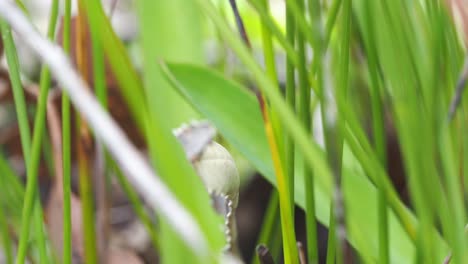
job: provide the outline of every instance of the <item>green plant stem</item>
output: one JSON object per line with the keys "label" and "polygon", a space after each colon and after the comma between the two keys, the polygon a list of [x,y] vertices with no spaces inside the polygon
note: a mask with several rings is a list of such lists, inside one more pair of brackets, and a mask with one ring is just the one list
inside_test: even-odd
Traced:
{"label": "green plant stem", "polygon": [[8,162],[3,155],[0,155],[0,172],[2,176],[0,179],[2,186],[8,186],[7,192],[1,197],[6,197],[5,199],[8,203],[2,205],[8,208],[17,210],[12,213],[18,211],[18,208],[21,208],[23,200],[24,192],[23,186],[19,179],[21,178],[16,174],[8,163]]}
{"label": "green plant stem", "polygon": [[[3,41],[5,44],[5,51],[8,65],[10,69],[10,77],[12,85],[13,94],[17,116],[20,132],[20,138],[25,164],[29,164],[31,147],[31,137],[26,104],[20,76],[20,69],[15,45],[13,39],[10,27],[6,22],[1,21],[1,26]],[[39,200],[37,199],[35,208],[33,218],[36,231],[36,241],[37,241],[41,259],[46,260],[46,247],[44,243],[45,242],[44,238],[43,219],[41,210]]]}
{"label": "green plant stem", "polygon": [[19,129],[22,149],[25,161],[28,161],[31,143],[30,126],[29,128],[27,109],[20,74],[20,68],[15,45],[12,35],[11,28],[5,21],[1,20],[0,24],[2,33],[3,42],[5,46],[5,53],[9,70],[9,75],[12,87],[13,96],[15,108],[16,111]]}
{"label": "green plant stem", "polygon": [[296,23],[297,30],[301,31],[303,35],[303,37],[312,47],[314,44],[314,39],[315,39],[310,28],[311,28],[308,22],[305,17],[304,12],[302,12],[300,7],[296,0],[287,0],[286,3],[286,9],[289,9]]}
{"label": "green plant stem", "polygon": [[[265,108],[262,108],[263,113],[265,128],[275,172],[276,175],[277,187],[279,195],[280,217],[281,221],[281,230],[283,237],[283,247],[284,263],[298,263],[298,252],[296,244],[293,216],[289,192],[287,178],[281,163],[280,156],[273,133],[273,129],[269,120],[269,118]],[[260,105],[264,105],[262,102]]]}
{"label": "green plant stem", "polygon": [[33,209],[33,224],[36,231],[36,236],[35,240],[38,246],[39,254],[39,261],[43,261],[47,263],[49,263],[50,262],[47,248],[47,239],[46,232],[43,220],[44,218],[41,204],[40,201],[39,194],[36,190],[35,196],[36,196]]}
{"label": "green plant stem", "polygon": [[[372,0],[369,0],[366,5],[366,23],[368,35],[364,40],[367,49],[368,67],[370,74],[371,84],[370,95],[371,93],[372,120],[374,144],[377,155],[383,167],[386,168],[386,159],[385,126],[383,118],[383,108],[380,97],[380,86],[378,74],[377,55],[373,44],[375,41],[374,35],[372,7]],[[379,239],[379,263],[385,264],[390,263],[389,250],[389,244],[387,198],[382,187],[384,183],[380,183],[378,191],[378,205]]]}
{"label": "green plant stem", "polygon": [[447,205],[442,201],[446,200],[440,179],[436,162],[433,162],[437,154],[436,145],[436,133],[433,128],[434,120],[428,115],[427,108],[437,106],[429,106],[423,101],[424,97],[423,84],[419,75],[418,67],[419,61],[415,57],[417,53],[415,41],[419,41],[411,31],[413,23],[408,15],[408,5],[403,1],[381,1],[381,7],[386,29],[392,36],[392,45],[381,53],[393,56],[399,56],[399,60],[390,60],[388,67],[382,69],[387,71],[385,77],[396,89],[392,90],[393,103],[395,115],[395,122],[404,159],[412,201],[419,221],[416,244],[418,262],[428,262],[438,255],[439,248],[435,247],[434,241],[430,238],[435,221],[435,214],[442,215],[441,222],[443,228],[449,226],[444,215],[439,213],[447,210]]}
{"label": "green plant stem", "polygon": [[[37,210],[41,210],[38,205],[39,205],[37,189],[37,174],[39,165],[42,135],[45,129],[45,117],[47,96],[50,82],[50,75],[47,69],[43,68],[41,76],[41,84],[38,107],[38,110],[36,114],[30,161],[27,167],[27,182],[22,217],[22,224],[16,263],[20,264],[24,263],[26,256],[29,233],[30,222],[31,215],[34,210],[34,219],[38,218],[42,221],[38,216]],[[38,242],[43,242],[41,238]],[[33,208],[36,204],[37,209]]]}
{"label": "green plant stem", "polygon": [[92,43],[92,53],[93,73],[94,87],[96,95],[99,101],[104,108],[107,108],[107,93],[105,75],[105,69],[104,56],[103,49],[99,41],[99,30],[93,26],[97,26],[99,22],[98,22],[94,16],[89,16],[88,14],[88,18],[92,27],[90,27]]}
{"label": "green plant stem", "polygon": [[[329,162],[334,169],[335,183],[335,190],[334,201],[337,226],[338,229],[336,233],[339,249],[337,252],[337,263],[344,263],[342,262],[350,263],[350,250],[346,241],[346,212],[342,188],[342,164],[343,146],[342,127],[346,120],[338,114],[337,117],[336,134],[334,134],[335,138],[330,139],[337,143],[337,149],[331,152],[332,155],[329,155]],[[351,25],[352,0],[345,0],[342,12],[341,25],[342,32],[340,32],[342,38],[339,55],[339,62],[337,86],[335,93],[336,100],[342,105],[346,104],[347,95],[349,84],[350,37]],[[327,151],[331,151],[330,150],[327,145]]]}
{"label": "green plant stem", "polygon": [[[102,155],[99,159],[99,165],[94,165],[103,168],[101,172],[94,175],[93,181],[95,186],[94,189],[96,195],[95,199],[96,201],[97,221],[96,228],[101,230],[97,232],[98,245],[100,257],[99,258],[101,262],[106,261],[107,241],[109,235],[109,231],[107,227],[109,225],[108,184],[105,171],[107,160],[103,146],[100,140],[96,140],[96,156]],[[107,96],[105,68],[103,47],[100,42],[99,35],[98,21],[95,16],[89,15],[89,6],[85,4],[87,18],[89,22],[89,28],[91,37],[92,49],[92,59],[93,81],[94,91],[98,100],[103,108],[107,109]]]}
{"label": "green plant stem", "polygon": [[[318,263],[317,229],[317,225],[315,217],[315,192],[313,171],[303,162],[301,165],[303,166],[302,175],[304,179],[304,192],[306,196],[305,202],[306,222],[307,252],[307,262],[311,264]],[[296,42],[299,58],[298,74],[299,78],[299,95],[300,93],[297,109],[298,107],[299,117],[304,127],[310,135],[312,134],[311,113],[310,111],[311,91],[310,85],[308,79],[308,73],[306,63],[305,40],[304,42],[303,33],[297,32],[297,42]],[[303,0],[298,0],[298,4],[301,9],[305,10],[305,4]]]}
{"label": "green plant stem", "polygon": [[[273,189],[270,198],[267,209],[265,213],[264,219],[262,223],[262,228],[259,236],[257,240],[256,245],[265,244],[270,250],[273,257],[275,252],[272,252],[272,239],[275,232],[275,228],[279,214],[279,198],[277,190]],[[259,264],[258,254],[253,254],[251,262],[253,264]]]}
{"label": "green plant stem", "polygon": [[[41,260],[49,264],[45,242],[45,236],[43,233],[42,210],[40,206],[39,198],[37,190],[38,188],[37,183],[38,171],[42,141],[45,128],[45,122],[47,101],[51,78],[47,67],[43,67],[41,71],[40,86],[40,92],[38,100],[37,109],[34,125],[34,131],[33,135],[29,161],[26,162],[27,166],[27,180],[25,196],[22,215],[21,231],[16,262],[18,264],[23,264],[26,258],[29,234],[30,222],[29,222],[34,209],[34,219],[38,234],[38,242]],[[58,0],[54,0],[52,4],[51,9],[48,32],[48,38],[53,39],[58,16]]]}
{"label": "green plant stem", "polygon": [[333,28],[335,24],[338,12],[340,10],[341,4],[343,0],[333,0],[332,4],[328,13],[325,30],[324,43],[325,41],[324,46],[328,46],[332,32]]}
{"label": "green plant stem", "polygon": [[[71,122],[70,103],[68,95],[63,91],[61,100],[62,116],[62,149],[63,189],[63,245],[62,260],[64,264],[72,264],[72,230],[71,207]],[[70,53],[71,29],[71,0],[65,0],[65,10],[63,20],[63,48],[66,53]]]}
{"label": "green plant stem", "polygon": [[[86,156],[84,150],[83,142],[79,142],[78,150],[79,154],[78,162],[79,172],[79,176],[80,196],[82,204],[82,215],[84,238],[84,251],[86,263],[91,263],[93,264],[98,263],[98,259],[96,243],[95,216],[94,210],[93,191],[91,178],[90,171],[90,167]],[[78,124],[81,120],[77,120]]]}
{"label": "green plant stem", "polygon": [[447,199],[451,205],[450,208],[451,210],[444,215],[450,215],[452,225],[452,234],[446,235],[447,239],[452,248],[452,256],[455,263],[465,263],[466,234],[464,227],[466,223],[466,219],[463,198],[462,188],[460,188],[460,177],[455,168],[458,168],[456,160],[457,159],[454,155],[453,142],[449,135],[449,128],[447,127],[441,131],[441,137],[440,142],[441,156],[445,177],[445,182],[447,190]]}
{"label": "green plant stem", "polygon": [[274,20],[269,13],[266,5],[265,4],[265,0],[247,0],[255,9],[260,17],[262,23],[262,28],[268,28],[269,32],[274,36],[286,52],[287,58],[292,64],[297,65],[298,63],[298,57],[293,45],[291,45],[283,34],[281,30],[277,25]]}
{"label": "green plant stem", "polygon": [[[265,69],[268,76],[273,83],[279,88],[278,79],[276,69],[275,52],[273,46],[273,41],[271,33],[269,28],[264,24],[266,23],[261,23],[262,37],[263,50],[264,54]],[[281,154],[284,153],[284,144],[283,140],[284,138],[281,126],[278,119],[278,114],[276,113],[274,108],[268,107],[270,117],[274,131],[275,136],[279,151]],[[268,0],[260,0],[264,11],[266,10],[268,13],[269,7]],[[284,161],[284,157],[281,157],[281,160]]]}
{"label": "green plant stem", "polygon": [[[273,239],[275,232],[275,228],[278,224],[277,220],[279,216],[279,195],[277,190],[273,189],[263,222],[261,231],[258,239],[256,245],[265,244],[269,247],[271,254],[278,253],[273,246],[274,246]],[[262,37],[263,49],[265,60],[265,65],[267,74],[271,81],[279,88],[278,83],[278,79],[276,71],[275,53],[273,47],[273,42],[271,34],[271,29],[266,25],[269,23],[261,23],[262,31]],[[278,116],[274,108],[269,107],[269,115],[272,124],[277,145],[280,153],[284,153],[284,146],[282,129],[278,119]],[[269,5],[267,0],[259,0],[263,8],[259,8],[265,12],[269,10]],[[259,264],[259,260],[257,254],[254,254],[251,263],[255,264]],[[268,13],[263,13],[263,20],[271,18]],[[257,1],[249,1],[254,5],[259,5]],[[279,238],[277,243],[281,244]],[[284,162],[284,157],[280,158]],[[278,30],[277,28],[273,28],[273,30]],[[271,20],[270,23],[275,23]],[[281,36],[284,36],[280,33]]]}
{"label": "green plant stem", "polygon": [[[324,55],[326,43],[324,41],[321,8],[320,2],[315,0],[309,0],[308,2],[310,19],[313,31],[316,32],[312,45],[314,52],[313,71],[316,75],[315,83],[316,87],[317,95],[320,101],[322,120],[322,125],[324,129],[325,140],[328,153],[331,147],[329,142],[331,133],[326,131],[330,131],[326,117],[327,106],[328,104],[325,94],[323,80]],[[314,181],[312,171],[305,166],[304,171],[305,192],[307,197],[306,202],[306,225],[307,223],[308,259],[309,263],[318,263],[317,240],[315,213]],[[310,102],[310,91],[302,91],[306,87],[300,89],[303,93],[302,97],[304,101],[301,106],[301,110],[304,114],[302,120],[308,129],[310,134],[311,129]],[[334,239],[335,233],[333,212],[335,207],[331,206],[330,211],[329,241],[328,243],[329,251],[332,256],[334,261],[336,253],[336,246],[331,244],[337,241]],[[331,159],[333,155],[328,155],[329,159],[329,163],[335,171],[337,164],[332,164]],[[300,77],[301,83],[307,83],[305,77]],[[304,97],[308,97],[307,103]],[[304,69],[303,73],[299,75],[306,74]],[[303,55],[305,51],[300,51]],[[326,260],[331,261],[331,257]],[[331,27],[328,29],[331,31]]]}
{"label": "green plant stem", "polygon": [[[295,165],[294,167],[295,159],[295,150],[294,143],[290,135],[286,134],[284,136],[284,152],[285,150],[284,159],[284,163],[285,175],[287,178],[287,182],[289,190],[291,204],[291,208],[294,208],[294,181]],[[295,70],[294,65],[288,61],[286,63],[286,90],[285,99],[290,108],[295,113],[296,95]],[[288,6],[285,11],[286,13],[286,35],[287,39],[291,46],[295,45],[296,28],[295,24],[295,18]],[[294,214],[292,215],[293,219],[294,219]]]}
{"label": "green plant stem", "polygon": [[[316,45],[320,44],[322,49],[321,53],[325,53],[329,45],[330,38],[335,25],[338,12],[341,6],[342,0],[334,0],[329,10],[325,26],[325,32],[323,37],[321,34],[316,34],[322,39],[323,43],[317,43]],[[312,24],[313,29],[314,27],[314,32],[321,32],[322,28],[320,4],[314,0],[309,0],[309,13],[311,14]],[[317,73],[318,68],[320,65],[317,60],[314,60],[312,65],[314,69],[309,73],[313,74]]]}
{"label": "green plant stem", "polygon": [[[265,60],[265,65],[267,74],[272,81],[278,86],[278,79],[276,69],[275,54],[273,46],[273,41],[271,33],[271,29],[267,28],[266,23],[261,23],[262,41]],[[268,0],[261,0],[262,5],[264,10],[268,12],[269,8]]]}
{"label": "green plant stem", "polygon": [[[0,232],[2,235],[3,252],[5,256],[5,264],[12,264],[14,260],[13,257],[13,252],[12,241],[9,234],[9,228],[7,219],[5,214],[4,207],[2,203],[0,203]],[[3,184],[2,177],[0,177],[0,183],[2,183],[2,186],[8,186]]]}
{"label": "green plant stem", "polygon": [[[18,120],[20,131],[20,137],[23,153],[25,164],[29,164],[31,147],[31,139],[26,106],[19,70],[19,65],[15,46],[9,25],[2,21],[1,24],[3,40],[4,40],[8,64],[10,68],[10,77],[13,89],[13,93]],[[47,261],[47,256],[44,235],[42,212],[39,204],[38,194],[33,194],[36,198],[33,218],[36,231],[36,235],[40,256],[43,261]],[[26,221],[23,217],[23,222],[27,222]],[[29,235],[27,231],[25,235]],[[24,241],[25,244],[28,241]],[[24,249],[26,252],[27,248]]]}

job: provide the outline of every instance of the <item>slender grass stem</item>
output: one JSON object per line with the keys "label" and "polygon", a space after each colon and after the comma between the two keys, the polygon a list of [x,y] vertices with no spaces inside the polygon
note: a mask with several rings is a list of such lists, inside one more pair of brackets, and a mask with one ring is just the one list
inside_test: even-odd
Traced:
{"label": "slender grass stem", "polygon": [[[71,123],[70,102],[67,94],[63,91],[61,100],[62,118],[62,146],[63,180],[63,237],[63,245],[62,260],[64,264],[72,264],[72,237],[71,200]],[[71,0],[65,0],[65,10],[63,20],[63,48],[66,53],[70,53],[71,29]]]}
{"label": "slender grass stem", "polygon": [[[36,232],[36,241],[38,246],[40,261],[49,262],[46,246],[45,233],[43,222],[42,211],[37,190],[37,173],[45,120],[47,94],[50,83],[50,74],[48,78],[47,70],[43,69],[41,76],[41,96],[38,102],[32,145],[30,139],[27,114],[22,85],[19,76],[19,72],[18,61],[12,37],[8,25],[2,22],[2,30],[7,52],[7,58],[11,67],[14,95],[19,119],[21,140],[23,149],[24,158],[27,165],[27,184],[22,216],[21,232],[16,263],[23,263],[26,258],[31,215],[33,215],[33,219]],[[58,15],[58,0],[52,2],[48,34],[51,39],[54,33]]]}
{"label": "slender grass stem", "polygon": [[[303,160],[301,164],[303,166],[304,190],[306,197],[305,207],[306,217],[307,256],[307,263],[313,264],[318,262],[317,228],[317,225],[315,217],[315,191],[313,171],[312,172]],[[308,78],[307,62],[306,45],[302,32],[297,32],[296,37],[296,43],[299,59],[298,73],[299,79],[299,99],[297,103],[298,114],[303,126],[310,135],[312,134],[311,114],[310,110],[311,94],[311,89]],[[305,5],[304,0],[298,0],[299,9],[305,10]]]}
{"label": "slender grass stem", "polygon": [[[266,73],[273,83],[279,88],[277,73],[276,68],[275,51],[274,51],[272,35],[270,30],[265,23],[261,23],[263,49],[265,66]],[[284,144],[283,140],[284,138],[281,126],[279,122],[277,112],[276,114],[274,108],[269,107],[269,113],[273,128],[274,128],[274,132],[279,151],[282,155],[284,152]],[[267,0],[261,0],[262,7],[264,12],[269,12],[269,5]],[[284,163],[284,156],[280,158]]]}
{"label": "slender grass stem", "polygon": [[[10,27],[6,22],[1,21],[2,36],[5,44],[5,50],[8,64],[10,68],[10,77],[13,89],[13,94],[20,132],[20,137],[24,160],[25,164],[29,164],[31,154],[31,137],[26,104],[24,96],[23,87],[21,82],[19,64],[15,45],[13,39]],[[36,231],[36,239],[41,259],[45,261],[47,260],[46,248],[45,244],[42,213],[41,211],[39,199],[37,199],[33,216],[34,224]],[[38,193],[34,195],[38,197]]]}
{"label": "slender grass stem", "polygon": [[466,247],[466,235],[464,227],[466,220],[463,199],[462,189],[459,184],[459,175],[454,168],[457,168],[454,155],[455,151],[453,149],[453,143],[449,135],[449,129],[441,131],[440,148],[442,153],[441,158],[445,174],[445,182],[447,190],[447,199],[451,205],[451,211],[440,215],[446,215],[450,214],[451,218],[451,223],[453,223],[452,231],[452,235],[446,235],[452,248],[452,252],[454,263],[465,263],[465,257],[464,250]]}
{"label": "slender grass stem", "polygon": [[[109,234],[109,216],[108,193],[108,185],[105,171],[107,160],[102,144],[97,138],[95,151],[96,159],[95,167],[94,184],[95,185],[94,192],[96,196],[97,223],[96,223],[99,254],[99,258],[101,262],[107,262],[106,256]],[[95,93],[103,108],[107,108],[107,93],[105,69],[104,56],[104,52],[99,37],[99,25],[96,17],[89,14],[89,6],[85,5],[87,18],[89,22],[89,29],[91,37],[92,49],[92,56],[93,82]]]}
{"label": "slender grass stem", "polygon": [[[256,245],[265,244],[269,248],[272,255],[274,255],[273,248],[271,243],[274,236],[276,223],[279,215],[279,196],[277,191],[273,188],[270,198],[266,212],[262,224],[262,228],[259,236],[257,240]],[[252,264],[259,264],[260,262],[256,253],[254,255],[251,261]]]}
{"label": "slender grass stem", "polygon": [[[368,35],[365,44],[367,49],[368,65],[371,82],[371,87],[370,91],[371,95],[372,115],[372,120],[374,144],[378,157],[384,168],[386,168],[386,160],[385,125],[383,119],[383,108],[380,97],[380,92],[378,72],[377,57],[376,51],[373,43],[375,43],[373,22],[372,4],[372,0],[369,0],[366,5],[366,22]],[[384,189],[379,187],[378,198],[379,240],[379,263],[385,264],[390,263],[389,252],[389,245],[387,201]],[[382,182],[379,186],[383,186]]]}
{"label": "slender grass stem", "polygon": [[[272,36],[271,29],[267,27],[266,23],[261,23],[262,39],[263,49],[265,61],[265,66],[267,74],[272,81],[278,86],[278,80],[276,68],[275,55]],[[267,0],[260,0],[263,8],[262,10],[268,12],[269,10],[269,4]]]}
{"label": "slender grass stem", "polygon": [[[290,207],[294,209],[294,194],[295,154],[295,150],[294,143],[290,135],[286,134],[284,136],[284,163],[285,175],[287,179],[287,188],[289,188],[289,192],[291,204]],[[285,99],[290,108],[294,112],[296,112],[296,91],[295,70],[295,66],[288,60],[286,64],[286,88]],[[286,37],[291,46],[295,46],[296,26],[295,18],[288,6],[285,10],[286,14]],[[292,216],[294,220],[294,215],[292,215]],[[301,59],[299,55],[299,60]]]}
{"label": "slender grass stem", "polygon": [[263,3],[259,1],[266,1],[264,0],[248,0],[250,4],[254,7],[259,15],[262,22],[262,27],[268,28],[272,35],[276,38],[278,42],[283,48],[286,52],[288,60],[295,65],[299,64],[298,63],[298,57],[293,45],[291,45],[283,34],[281,30],[268,12],[267,6],[261,4]]}
{"label": "slender grass stem", "polygon": [[340,9],[343,0],[334,0],[331,6],[328,14],[325,28],[325,32],[324,41],[325,41],[324,46],[328,46],[328,43],[330,40],[331,35],[336,21],[337,15]]}
{"label": "slender grass stem", "polygon": [[[279,210],[279,194],[276,190],[272,190],[268,207],[264,219],[259,237],[255,245],[266,244],[270,250],[271,255],[273,256],[279,253],[279,248],[281,244],[281,239],[274,237],[278,230],[274,230],[281,224],[278,224],[277,219],[280,215]],[[270,79],[279,89],[278,80],[276,69],[275,53],[273,47],[273,41],[270,29],[265,23],[261,23],[262,27],[262,37],[263,49],[265,60],[265,65],[267,74]],[[278,119],[278,115],[275,111],[274,107],[268,107],[269,112],[268,112],[271,122],[279,154],[284,155],[284,143],[283,141],[284,137],[281,125]],[[269,10],[269,5],[267,0],[261,0],[262,10],[268,12]],[[260,259],[255,253],[251,263],[258,264]],[[285,161],[284,156],[280,156],[281,163]],[[265,13],[262,15],[268,19],[271,17]],[[258,5],[257,1],[252,1],[254,5]],[[292,58],[288,58],[288,60],[295,61]],[[281,38],[283,36],[280,32]],[[277,232],[281,235],[281,232]]]}
{"label": "slender grass stem", "polygon": [[[5,264],[12,264],[14,263],[13,252],[12,240],[10,236],[9,227],[8,222],[6,217],[3,203],[0,203],[0,232],[2,235],[2,237],[3,253],[5,257]],[[1,176],[0,179],[0,183],[2,183],[2,186],[9,186],[4,184]]]}
{"label": "slender grass stem", "polygon": [[309,23],[306,18],[299,5],[295,0],[287,0],[286,3],[286,9],[290,10],[291,13],[296,23],[295,23],[297,30],[302,32],[304,39],[305,40],[312,46],[314,46],[314,41],[315,39],[310,28],[311,28]]}
{"label": "slender grass stem", "polygon": [[[28,179],[26,190],[22,216],[22,223],[21,234],[19,242],[18,253],[16,263],[19,264],[24,262],[26,256],[29,231],[29,222],[34,206],[38,206],[37,179],[37,174],[39,166],[39,158],[41,149],[42,135],[45,129],[45,117],[47,96],[50,83],[50,74],[46,68],[43,68],[41,76],[41,86],[38,107],[38,111],[36,114],[33,137],[32,144],[30,161],[27,169]],[[33,218],[38,218],[36,210]]]}
{"label": "slender grass stem", "polygon": [[21,81],[20,72],[20,68],[15,44],[13,38],[10,26],[6,22],[2,20],[0,23],[2,33],[2,37],[5,48],[5,53],[9,70],[14,102],[19,128],[21,144],[24,157],[26,163],[28,162],[31,143],[31,135],[28,120],[27,108],[23,90],[23,86]]}
{"label": "slender grass stem", "polygon": [[84,151],[84,146],[80,146],[84,143],[80,142],[78,149],[79,156],[84,155],[79,158],[78,157],[79,176],[80,196],[82,204],[83,220],[84,243],[85,255],[86,263],[98,263],[98,257],[96,243],[95,216],[94,210],[93,193],[92,182],[90,178],[90,168],[88,163],[87,156]]}
{"label": "slender grass stem", "polygon": [[283,169],[275,139],[270,121],[262,100],[259,104],[264,106],[262,108],[267,138],[269,143],[276,176],[279,195],[280,214],[281,222],[281,228],[283,236],[283,245],[284,259],[285,263],[298,263],[298,251],[296,245],[296,241],[294,227],[293,215],[290,198],[287,179],[284,174],[284,169]]}
{"label": "slender grass stem", "polygon": [[[337,144],[336,157],[329,156],[329,161],[334,169],[335,183],[335,192],[334,197],[335,213],[337,224],[337,242],[339,246],[339,250],[337,252],[337,263],[351,263],[351,259],[350,250],[346,240],[346,211],[344,203],[344,199],[342,189],[342,167],[343,143],[343,138],[340,131],[337,131],[335,140]],[[341,22],[342,36],[342,41],[340,47],[338,77],[336,95],[336,101],[343,102],[340,104],[345,104],[349,85],[350,53],[351,15],[352,0],[345,0],[343,6]],[[345,121],[342,116],[338,115],[337,120],[337,125],[336,129],[340,130]]]}

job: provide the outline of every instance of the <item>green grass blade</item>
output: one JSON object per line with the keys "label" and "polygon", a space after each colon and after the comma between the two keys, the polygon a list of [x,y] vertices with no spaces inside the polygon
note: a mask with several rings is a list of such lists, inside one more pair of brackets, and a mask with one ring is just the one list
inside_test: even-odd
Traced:
{"label": "green grass blade", "polygon": [[[27,181],[25,197],[23,208],[21,230],[16,263],[20,264],[24,263],[26,256],[28,243],[30,224],[30,219],[32,214],[38,234],[38,245],[40,253],[41,261],[49,262],[45,241],[45,237],[43,228],[42,211],[39,200],[37,181],[42,141],[45,130],[45,123],[47,103],[48,93],[51,81],[51,77],[47,67],[43,67],[41,72],[40,85],[40,92],[38,100],[36,116],[34,122],[34,129],[30,153],[30,157],[27,163]],[[48,32],[48,38],[53,39],[58,16],[58,0],[54,0],[52,4],[51,9]]]}
{"label": "green grass blade", "polygon": [[[294,203],[294,177],[295,150],[294,143],[290,135],[284,133],[284,165],[285,175],[287,179],[287,188],[289,188],[290,199],[292,203]],[[295,112],[296,106],[296,93],[295,70],[295,66],[289,61],[292,59],[288,59],[286,63],[286,90],[285,99],[289,107]],[[290,8],[287,7],[285,10],[286,14],[286,37],[290,46],[295,46],[296,29],[295,17],[291,12]],[[293,208],[294,204],[290,204],[291,208]],[[282,239],[287,239],[284,235]],[[275,108],[275,105],[272,105],[272,108]],[[292,217],[294,218],[294,214]]]}
{"label": "green grass blade", "polygon": [[260,1],[265,1],[263,0],[249,0],[249,2],[256,10],[262,21],[262,27],[268,28],[269,30],[286,52],[288,61],[296,66],[298,62],[298,56],[294,48],[294,46],[289,43],[287,39],[281,31],[281,30],[277,25],[274,20],[268,12],[264,5],[262,5]]}
{"label": "green grass blade", "polygon": [[[269,201],[262,224],[262,228],[256,243],[256,247],[261,244],[265,244],[270,250],[270,254],[271,252],[273,256],[275,252],[272,252],[273,244],[274,246],[273,239],[276,240],[274,236],[275,232],[276,223],[279,216],[279,198],[277,190],[272,190]],[[255,253],[251,261],[252,264],[260,264],[257,253],[256,255]]]}
{"label": "green grass blade", "polygon": [[[302,176],[304,179],[304,191],[306,195],[305,207],[306,219],[307,254],[307,262],[312,264],[318,262],[317,226],[315,214],[315,208],[314,177],[313,172],[304,162],[301,156],[301,163],[299,163],[302,167]],[[302,32],[297,32],[296,36],[297,40],[296,44],[299,57],[298,73],[299,85],[299,99],[297,103],[298,114],[303,126],[311,136],[312,135],[311,112],[311,87],[308,78],[306,47],[307,47]],[[297,2],[302,10],[305,10],[305,1],[301,0]],[[315,33],[320,35],[320,31]]]}
{"label": "green grass blade", "polygon": [[[3,250],[2,252],[5,258],[5,264],[12,264],[14,263],[13,252],[13,246],[12,239],[10,235],[9,227],[5,212],[5,207],[1,201],[0,202],[0,232],[2,235],[2,240]],[[0,183],[2,183],[2,186],[9,186],[4,184],[2,177],[0,177]]]}
{"label": "green grass blade", "polygon": [[[383,108],[380,96],[381,93],[377,61],[375,48],[373,44],[375,40],[374,37],[374,29],[372,13],[372,0],[367,2],[366,7],[366,21],[368,36],[364,40],[367,51],[369,72],[372,86],[370,90],[372,110],[372,120],[374,144],[379,159],[384,167],[386,167],[386,159],[385,125],[383,119]],[[388,224],[387,201],[386,196],[383,190],[379,190],[379,204],[378,208],[379,218],[379,245],[380,255],[379,262],[385,264],[390,262],[389,256],[388,235]],[[382,183],[378,186],[383,186]]]}
{"label": "green grass blade", "polygon": [[17,117],[20,133],[20,137],[22,149],[25,161],[28,162],[31,143],[30,127],[29,127],[26,103],[23,90],[23,86],[21,81],[19,63],[17,55],[16,47],[14,42],[10,26],[6,22],[2,20],[0,23],[2,33],[2,37],[5,48],[5,53],[7,61],[9,68],[9,74],[12,86],[13,96]]}

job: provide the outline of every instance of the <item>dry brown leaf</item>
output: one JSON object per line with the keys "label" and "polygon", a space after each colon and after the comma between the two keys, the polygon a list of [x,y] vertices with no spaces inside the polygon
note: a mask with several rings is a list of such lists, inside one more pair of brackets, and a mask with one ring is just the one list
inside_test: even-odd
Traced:
{"label": "dry brown leaf", "polygon": [[[105,72],[107,91],[108,99],[107,97],[109,111],[111,115],[117,122],[127,135],[135,146],[141,149],[145,147],[144,139],[137,127],[133,119],[119,88],[118,83],[106,59]],[[93,69],[92,60],[92,44],[89,30],[85,29],[85,39],[83,40],[85,47],[85,54],[87,65],[86,64],[87,76],[92,76]],[[76,67],[77,55],[76,35],[75,33],[77,26],[77,21],[76,17],[73,17],[71,23],[71,51],[70,58]],[[58,38],[60,46],[62,41],[62,22],[59,28],[57,37]],[[90,86],[93,87],[94,81],[92,77],[90,79]]]}

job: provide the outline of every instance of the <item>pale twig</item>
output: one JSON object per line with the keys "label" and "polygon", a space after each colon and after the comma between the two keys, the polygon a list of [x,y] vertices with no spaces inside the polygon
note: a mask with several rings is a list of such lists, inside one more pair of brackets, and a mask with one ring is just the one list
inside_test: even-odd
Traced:
{"label": "pale twig", "polygon": [[77,73],[61,48],[45,39],[37,32],[17,6],[10,0],[1,0],[0,5],[0,16],[8,22],[11,26],[21,37],[25,44],[33,50],[50,69],[62,89],[66,91],[75,107],[89,123],[96,135],[107,148],[113,157],[127,176],[130,182],[146,199],[149,204],[160,213],[193,251],[198,255],[207,256],[208,252],[207,242],[202,233],[199,226],[193,217],[176,199],[170,191],[161,181],[143,157],[131,143],[119,127],[103,109],[90,92],[88,86]]}

